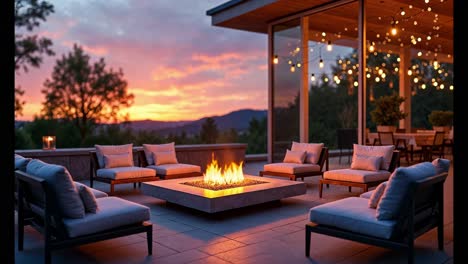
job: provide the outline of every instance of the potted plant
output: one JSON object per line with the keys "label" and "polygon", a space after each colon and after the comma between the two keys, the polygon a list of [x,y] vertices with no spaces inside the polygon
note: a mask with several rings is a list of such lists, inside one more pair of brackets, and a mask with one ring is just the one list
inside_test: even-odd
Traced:
{"label": "potted plant", "polygon": [[438,131],[449,132],[451,128],[453,121],[453,113],[452,111],[448,111],[434,110],[429,114],[428,119],[431,124],[433,128],[433,130]]}
{"label": "potted plant", "polygon": [[383,132],[387,131],[396,132],[396,126],[398,121],[405,118],[408,114],[400,110],[400,106],[405,100],[405,98],[400,96],[396,93],[394,94],[380,97],[374,101],[375,108],[370,112],[372,121],[377,125],[377,131],[381,131]]}

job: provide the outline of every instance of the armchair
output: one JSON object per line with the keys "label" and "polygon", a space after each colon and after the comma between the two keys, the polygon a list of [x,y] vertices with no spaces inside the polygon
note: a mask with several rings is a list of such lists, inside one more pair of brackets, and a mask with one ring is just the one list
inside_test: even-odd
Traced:
{"label": "armchair", "polygon": [[[147,236],[148,255],[152,255],[152,225],[150,221],[149,208],[117,197],[106,197],[96,198],[89,187],[77,187],[73,181],[68,171],[63,166],[48,164],[38,160],[32,160],[28,165],[26,172],[20,171],[15,171],[18,187],[18,250],[22,251],[24,242],[24,227],[28,224],[44,235],[45,245],[44,259],[46,263],[51,263],[51,255],[52,251],[94,242],[145,232]],[[31,215],[26,224],[25,218],[26,207]],[[81,193],[82,189],[86,191],[86,196]]]}
{"label": "armchair", "polygon": [[[443,185],[447,177],[447,171],[440,171],[429,168],[433,165],[429,161],[405,168],[401,167],[394,172],[384,188],[383,192],[378,192],[378,188],[370,194],[365,193],[359,197],[350,197],[314,207],[309,212],[310,222],[305,225],[306,238],[305,249],[305,256],[310,257],[311,236],[312,232],[382,247],[408,251],[408,263],[414,263],[414,242],[416,238],[437,227],[438,239],[438,249],[443,251],[443,195]],[[371,207],[371,200],[377,200],[376,208]],[[389,215],[389,208],[392,212]]]}
{"label": "armchair", "polygon": [[323,173],[329,169],[329,162],[328,148],[323,146],[323,143],[301,143],[293,142],[291,149],[294,151],[304,151],[306,154],[305,161],[292,162],[285,160],[283,162],[267,164],[265,165],[263,170],[259,172],[259,176],[269,175],[288,178],[292,180],[300,179],[304,180],[304,177],[317,176],[323,176]]}

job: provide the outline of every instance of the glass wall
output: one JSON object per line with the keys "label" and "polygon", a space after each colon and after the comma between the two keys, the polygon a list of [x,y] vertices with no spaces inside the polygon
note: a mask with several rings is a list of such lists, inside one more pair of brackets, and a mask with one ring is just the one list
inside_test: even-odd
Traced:
{"label": "glass wall", "polygon": [[[331,149],[341,147],[346,149],[353,148],[351,143],[357,143],[358,104],[357,100],[358,82],[358,67],[357,44],[358,34],[357,30],[358,22],[358,3],[354,2],[308,16],[309,26],[308,39],[309,64],[308,62],[309,80],[309,142],[322,142]],[[350,142],[345,146],[337,146],[343,142]]]}
{"label": "glass wall", "polygon": [[299,141],[299,100],[301,72],[304,68],[302,64],[301,35],[300,20],[298,19],[273,26],[273,47],[272,52],[273,62],[272,95],[271,93],[273,106],[272,117],[272,139],[273,143],[272,148],[272,161],[282,161],[287,148],[290,148],[292,141]]}

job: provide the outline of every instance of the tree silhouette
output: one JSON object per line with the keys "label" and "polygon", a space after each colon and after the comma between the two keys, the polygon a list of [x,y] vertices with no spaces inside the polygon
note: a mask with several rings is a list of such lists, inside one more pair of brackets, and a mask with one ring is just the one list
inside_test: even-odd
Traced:
{"label": "tree silhouette", "polygon": [[[49,48],[53,45],[51,39],[30,34],[34,29],[39,26],[41,21],[45,21],[48,15],[54,12],[53,5],[46,1],[30,0],[15,0],[15,73],[22,68],[26,73],[28,70],[28,66],[39,67],[42,62],[42,55],[45,54],[51,56],[55,53]],[[18,85],[15,89],[15,117],[18,115],[22,115],[22,110],[25,102],[20,99],[25,92]]]}
{"label": "tree silhouette", "polygon": [[209,144],[216,143],[216,141],[218,137],[219,132],[215,121],[213,118],[209,117],[205,121],[202,125],[201,129],[200,136],[202,143]]}
{"label": "tree silhouette", "polygon": [[42,93],[45,94],[45,101],[43,105],[42,113],[45,118],[52,119],[61,119],[72,121],[80,131],[81,141],[83,143],[90,131],[96,123],[110,122],[114,122],[128,119],[128,116],[123,115],[118,111],[122,108],[132,106],[134,95],[127,92],[127,83],[123,78],[123,70],[115,71],[112,68],[107,71],[105,62],[103,58],[93,64],[90,61],[90,57],[84,53],[82,48],[75,44],[72,51],[57,61],[53,71],[51,79],[46,79]]}

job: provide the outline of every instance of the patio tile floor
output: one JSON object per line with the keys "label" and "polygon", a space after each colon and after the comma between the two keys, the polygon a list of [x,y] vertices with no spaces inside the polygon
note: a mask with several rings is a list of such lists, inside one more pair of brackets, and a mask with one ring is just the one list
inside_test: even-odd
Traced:
{"label": "patio tile floor", "polygon": [[[304,226],[308,219],[308,211],[311,207],[339,199],[360,194],[360,189],[354,187],[351,193],[344,186],[333,186],[324,189],[323,199],[318,198],[318,177],[311,177],[304,180],[307,184],[307,194],[284,199],[279,202],[273,202],[234,210],[212,215],[176,205],[142,194],[139,189],[133,189],[132,184],[116,185],[116,196],[149,206],[151,210],[151,220],[153,224],[153,256],[147,256],[145,235],[141,234],[108,240],[52,252],[52,263],[107,263],[111,264],[124,263],[252,263],[258,264],[265,263],[312,263],[316,264],[329,263],[349,264],[354,263],[406,263],[405,253],[312,233],[311,258],[306,258],[304,254],[305,241]],[[444,214],[445,228],[445,251],[441,252],[437,250],[436,230],[432,230],[416,240],[415,263],[453,263],[453,173],[451,169],[445,185],[445,210]],[[24,251],[16,251],[16,263],[43,263],[43,240],[41,235],[30,227],[26,227]],[[244,173],[256,175],[263,166],[264,162],[246,163]],[[349,167],[346,157],[340,165],[337,158],[330,158],[330,169]],[[97,182],[95,188],[108,192],[109,185]]]}

